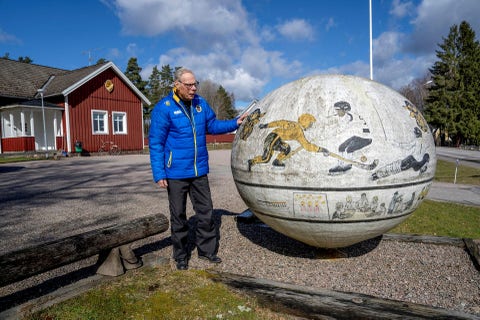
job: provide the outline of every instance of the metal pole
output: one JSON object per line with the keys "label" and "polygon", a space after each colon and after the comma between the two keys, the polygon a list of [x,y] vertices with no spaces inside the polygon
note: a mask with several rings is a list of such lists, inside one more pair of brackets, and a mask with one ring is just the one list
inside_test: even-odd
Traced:
{"label": "metal pole", "polygon": [[456,159],[455,175],[454,176],[454,184],[456,184],[457,176],[459,161],[459,159]]}
{"label": "metal pole", "polygon": [[44,143],[46,153],[45,156],[48,160],[48,152],[47,139],[46,130],[45,117],[45,113],[43,95],[43,89],[39,89],[38,92],[40,93],[41,97],[42,113],[43,125]]}
{"label": "metal pole", "polygon": [[372,40],[372,2],[373,1],[369,0],[369,13],[370,23],[369,27],[370,35],[370,80],[373,80],[373,65]]}

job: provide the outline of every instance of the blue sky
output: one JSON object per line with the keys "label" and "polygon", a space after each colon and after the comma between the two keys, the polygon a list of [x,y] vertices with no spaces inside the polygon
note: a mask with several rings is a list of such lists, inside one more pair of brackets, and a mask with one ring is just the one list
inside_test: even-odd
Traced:
{"label": "blue sky", "polygon": [[[0,57],[7,53],[11,59],[28,56],[36,64],[72,70],[86,66],[102,58],[113,61],[123,72],[130,57],[137,57],[144,80],[148,78],[154,65],[184,66],[194,70],[199,81],[208,79],[222,85],[235,95],[237,108],[241,108],[255,98],[260,99],[271,91],[286,83],[309,75],[331,73],[349,74],[370,78],[369,0],[299,0],[291,1],[269,0],[86,0],[77,1],[38,0],[0,0]],[[480,39],[480,0],[372,0],[373,60],[373,79],[397,90],[416,78],[422,77],[437,59],[435,52],[452,25],[467,20]]]}

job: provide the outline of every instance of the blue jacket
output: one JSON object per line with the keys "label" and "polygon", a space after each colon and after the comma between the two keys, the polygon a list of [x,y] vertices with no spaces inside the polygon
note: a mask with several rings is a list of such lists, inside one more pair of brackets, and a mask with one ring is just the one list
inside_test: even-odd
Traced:
{"label": "blue jacket", "polygon": [[227,120],[217,120],[214,112],[205,99],[198,95],[193,98],[190,112],[173,90],[170,94],[157,103],[151,115],[151,125],[149,135],[149,146],[151,167],[154,181],[157,182],[162,179],[181,179],[198,177],[209,173],[208,154],[206,143],[206,134],[220,134],[233,131],[238,128],[237,119]]}

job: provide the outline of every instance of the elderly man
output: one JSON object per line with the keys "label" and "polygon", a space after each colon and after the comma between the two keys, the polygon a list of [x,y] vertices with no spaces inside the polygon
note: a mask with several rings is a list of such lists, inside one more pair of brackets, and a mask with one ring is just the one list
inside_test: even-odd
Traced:
{"label": "elderly man", "polygon": [[166,188],[168,193],[170,212],[171,236],[173,247],[173,255],[178,270],[187,270],[190,256],[188,245],[188,237],[189,229],[186,214],[186,200],[188,195],[198,219],[195,232],[198,257],[214,263],[221,263],[221,259],[217,256],[218,248],[218,238],[212,214],[213,207],[208,179],[209,168],[208,161],[208,152],[206,144],[206,134],[220,134],[234,131],[239,127],[246,115],[230,120],[217,120],[215,114],[205,99],[196,94],[198,83],[193,72],[185,68],[180,68],[175,72],[173,89],[170,94],[157,103],[151,115],[151,126],[149,136],[150,159],[154,181],[162,188]]}

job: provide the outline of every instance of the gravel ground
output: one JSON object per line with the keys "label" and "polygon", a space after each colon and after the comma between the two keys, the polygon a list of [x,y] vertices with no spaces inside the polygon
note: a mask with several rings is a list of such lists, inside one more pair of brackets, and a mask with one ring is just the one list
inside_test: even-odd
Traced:
{"label": "gravel ground", "polygon": [[[461,248],[443,245],[423,244],[393,240],[372,239],[340,250],[328,250],[311,247],[283,235],[260,223],[245,223],[235,218],[247,209],[237,192],[231,174],[229,160],[230,152],[223,150],[211,151],[211,172],[209,176],[215,210],[215,214],[221,235],[219,255],[224,261],[219,265],[212,265],[197,258],[194,250],[189,268],[202,269],[212,268],[216,270],[269,279],[299,285],[372,295],[378,297],[422,304],[454,310],[480,316],[480,274],[475,268],[468,254]],[[161,212],[168,215],[165,204],[165,192],[152,187],[148,170],[148,158],[144,157],[137,163],[138,171],[125,173],[124,181],[133,183],[142,174],[141,180],[147,180],[145,185],[133,187],[126,183],[131,193],[145,187],[149,194],[140,199],[124,191],[137,207],[142,202],[143,213]],[[0,298],[8,296],[12,299],[18,298],[15,293],[42,282],[59,273],[69,273],[82,269],[88,274],[96,259],[92,258],[0,289]],[[168,231],[160,235],[135,243],[134,248],[143,251],[151,251],[160,258],[171,258],[172,251]],[[22,231],[23,226],[16,229],[25,243],[38,242],[45,226]],[[76,217],[77,229],[84,231],[107,222],[112,216],[111,212],[107,217],[99,218],[84,225],[81,217]],[[114,214],[115,219],[138,216],[129,204],[123,203],[124,211]],[[1,235],[5,230],[13,234],[14,230],[7,222],[0,226],[0,240],[4,241]],[[4,251],[15,246],[11,240],[5,242]],[[63,227],[65,236],[71,233],[73,228]],[[49,231],[63,225],[58,220],[53,229],[50,225]],[[193,218],[193,210],[189,205],[188,214]],[[59,236],[50,234],[48,238]],[[58,204],[51,204],[57,209]]]}

